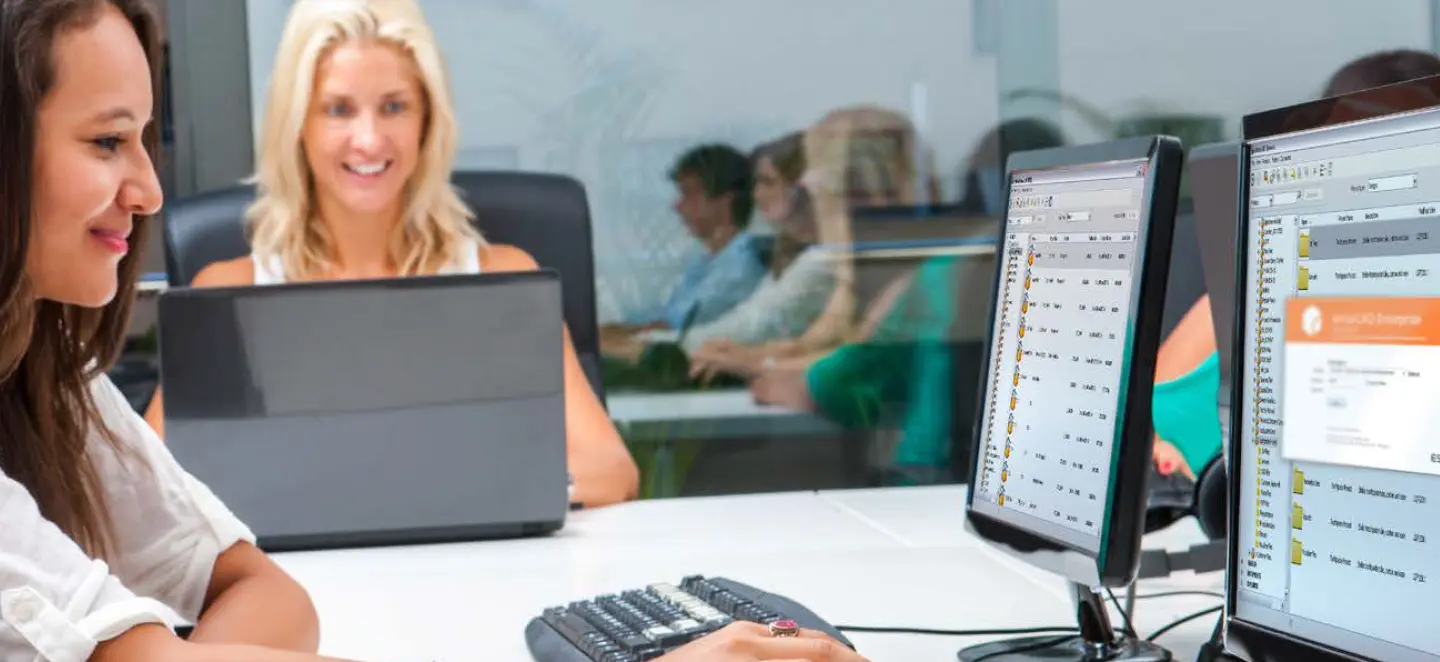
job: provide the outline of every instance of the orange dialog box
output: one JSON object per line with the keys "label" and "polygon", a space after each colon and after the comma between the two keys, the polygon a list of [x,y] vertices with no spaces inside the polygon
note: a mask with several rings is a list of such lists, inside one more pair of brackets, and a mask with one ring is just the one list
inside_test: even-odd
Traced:
{"label": "orange dialog box", "polygon": [[1440,475],[1440,298],[1386,297],[1338,298],[1297,297],[1287,300],[1284,350],[1281,453],[1286,459]]}

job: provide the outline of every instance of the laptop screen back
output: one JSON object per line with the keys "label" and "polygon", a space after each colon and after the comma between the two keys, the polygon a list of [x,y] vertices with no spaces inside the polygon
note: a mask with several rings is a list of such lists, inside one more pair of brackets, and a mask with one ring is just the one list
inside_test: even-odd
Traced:
{"label": "laptop screen back", "polygon": [[167,442],[176,456],[263,537],[374,535],[562,518],[566,507],[563,390],[563,330],[559,281],[550,273],[519,275],[469,276],[171,292],[161,299],[162,378],[165,385]]}

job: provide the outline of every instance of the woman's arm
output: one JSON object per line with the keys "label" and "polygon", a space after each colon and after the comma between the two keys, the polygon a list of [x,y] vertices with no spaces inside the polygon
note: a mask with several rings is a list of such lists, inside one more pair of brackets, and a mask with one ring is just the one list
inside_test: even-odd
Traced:
{"label": "woman's arm", "polygon": [[140,625],[112,639],[99,643],[88,662],[346,662],[335,658],[328,658],[310,654],[278,650],[258,646],[225,644],[210,644],[181,640],[165,627],[157,625]]}
{"label": "woman's arm", "polygon": [[[251,260],[247,256],[208,265],[198,273],[192,281],[191,287],[221,287],[253,284],[254,274]],[[158,437],[164,440],[164,423],[163,390],[158,383],[144,414],[144,420],[155,432]]]}
{"label": "woman's arm", "polygon": [[1170,381],[1190,373],[1217,350],[1209,298],[1208,294],[1201,297],[1185,315],[1162,343],[1157,354],[1155,382]]}
{"label": "woman's arm", "polygon": [[[607,505],[636,498],[639,491],[639,474],[638,467],[584,373],[567,328],[564,334],[564,379],[567,438],[567,464],[574,481],[573,500],[589,507]],[[533,257],[521,249],[504,245],[493,245],[481,249],[481,261],[487,272],[530,271],[539,268]]]}
{"label": "woman's arm", "polygon": [[[1217,350],[1209,299],[1208,294],[1201,297],[1185,315],[1162,343],[1157,354],[1155,381],[1158,384],[1175,380],[1192,372]],[[1162,475],[1178,472],[1194,480],[1194,468],[1189,466],[1183,454],[1173,444],[1156,434],[1153,439],[1154,446],[1152,456],[1153,463]]]}
{"label": "woman's arm", "polygon": [[205,604],[190,640],[197,643],[243,643],[299,652],[316,652],[319,644],[318,616],[306,591],[258,548],[247,542],[240,542],[218,557],[205,598]]}

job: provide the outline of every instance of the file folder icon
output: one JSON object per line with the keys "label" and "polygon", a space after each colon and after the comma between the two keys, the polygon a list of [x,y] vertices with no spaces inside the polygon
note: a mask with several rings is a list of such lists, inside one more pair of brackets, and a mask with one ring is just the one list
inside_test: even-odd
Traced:
{"label": "file folder icon", "polygon": [[1301,505],[1295,504],[1292,509],[1292,528],[1296,530],[1303,530],[1303,509]]}
{"label": "file folder icon", "polygon": [[1019,371],[1017,371],[1014,376],[1013,381],[1013,385],[1017,387],[1020,380],[1020,375]]}
{"label": "file folder icon", "polygon": [[1298,267],[1297,289],[1303,291],[1308,290],[1310,275],[1308,267],[1304,266]]}
{"label": "file folder icon", "polygon": [[1302,258],[1308,258],[1310,255],[1310,235],[1309,231],[1300,231],[1299,236],[1298,255]]}
{"label": "file folder icon", "polygon": [[1303,546],[1300,540],[1296,539],[1292,539],[1291,546],[1291,563],[1295,565],[1302,565],[1303,557]]}
{"label": "file folder icon", "polygon": [[1298,468],[1294,469],[1292,481],[1294,494],[1304,494],[1304,474],[1302,470]]}

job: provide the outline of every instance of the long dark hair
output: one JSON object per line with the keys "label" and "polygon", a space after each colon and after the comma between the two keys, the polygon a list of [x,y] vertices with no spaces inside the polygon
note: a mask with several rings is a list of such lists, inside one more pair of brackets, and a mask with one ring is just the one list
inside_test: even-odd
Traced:
{"label": "long dark hair", "polygon": [[[160,26],[148,0],[0,0],[0,165],[0,470],[26,487],[45,516],[95,558],[110,553],[113,534],[98,472],[87,450],[87,439],[96,432],[118,450],[120,446],[101,419],[89,390],[91,380],[110,367],[122,351],[136,283],[143,257],[140,250],[131,251],[119,264],[119,288],[111,303],[98,310],[37,299],[25,273],[30,242],[37,140],[37,110],[55,82],[53,50],[57,38],[66,32],[94,25],[107,5],[119,8],[134,27],[148,56],[156,100],[160,97]],[[131,245],[144,247],[148,218],[136,217]],[[143,137],[152,160],[156,157],[157,123],[151,123]]]}

